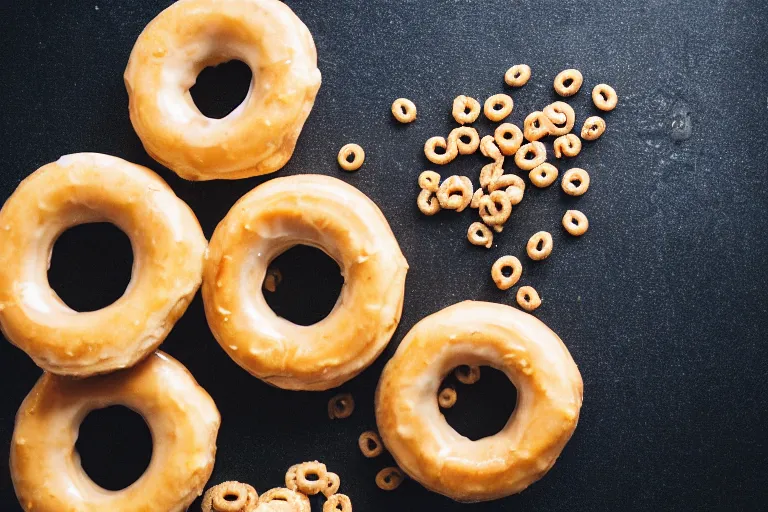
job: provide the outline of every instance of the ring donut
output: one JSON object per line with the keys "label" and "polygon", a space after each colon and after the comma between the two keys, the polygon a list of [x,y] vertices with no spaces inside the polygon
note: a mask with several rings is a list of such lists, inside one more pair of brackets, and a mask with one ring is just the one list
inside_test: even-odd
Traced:
{"label": "ring donut", "polygon": [[[57,161],[43,166],[24,180],[0,210],[0,326],[7,339],[24,351],[43,369],[58,374],[85,376],[131,366],[151,352],[163,341],[200,286],[206,241],[195,215],[164,181],[148,169],[108,155],[82,153],[62,157]],[[135,254],[131,280],[123,296],[111,305],[93,312],[77,312],[68,307],[51,288],[47,279],[47,271],[54,243],[61,233],[78,224],[111,221],[129,236]]]}
{"label": "ring donut", "polygon": [[[534,317],[506,305],[467,301],[446,308],[418,322],[406,336],[383,371],[376,393],[376,418],[382,440],[399,465],[406,473],[429,489],[458,501],[472,502],[496,499],[519,492],[544,475],[552,466],[576,427],[582,401],[582,382],[580,374],[567,349],[554,332]],[[459,434],[448,424],[438,408],[437,396],[442,380],[454,368],[463,364],[492,366],[506,373],[518,390],[517,407],[504,428],[498,434],[473,441]]]}
{"label": "ring donut", "polygon": [[[148,154],[183,178],[191,180],[235,179],[274,172],[284,166],[291,156],[304,123],[309,114],[321,82],[315,46],[310,32],[289,7],[277,0],[180,0],[166,9],[148,24],[135,43],[124,76],[129,98],[130,119]],[[243,102],[223,119],[214,119],[204,116],[195,105],[189,92],[202,69],[233,59],[243,60],[251,69],[253,77],[249,91]]]}
{"label": "ring donut", "polygon": [[[369,198],[355,188],[335,178],[316,175],[299,175],[274,179],[259,186],[240,199],[217,227],[211,240],[204,268],[202,289],[206,315],[214,336],[233,360],[253,375],[277,387],[299,390],[323,390],[335,387],[357,375],[379,355],[389,341],[399,321],[402,308],[407,263],[383,214]],[[267,304],[259,288],[270,262],[281,253],[298,244],[313,246],[322,250],[338,263],[345,281],[335,307],[326,318],[311,326],[296,325],[276,315]]]}
{"label": "ring donut", "polygon": [[[201,388],[182,364],[158,351],[130,369],[85,379],[72,379],[47,373],[40,378],[19,409],[10,449],[11,476],[19,502],[25,511],[48,512],[75,510],[82,512],[184,511],[201,492],[212,472],[216,449],[215,443],[220,421],[219,413],[211,397]],[[112,405],[123,405],[142,415],[152,433],[153,449],[149,466],[138,480],[122,491],[107,491],[93,482],[82,469],[75,447],[80,424],[89,412]]]}

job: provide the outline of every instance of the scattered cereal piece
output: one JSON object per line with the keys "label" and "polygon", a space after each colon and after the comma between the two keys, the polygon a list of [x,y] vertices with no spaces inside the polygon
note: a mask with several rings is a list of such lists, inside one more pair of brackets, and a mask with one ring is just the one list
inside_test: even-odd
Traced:
{"label": "scattered cereal piece", "polygon": [[469,385],[473,384],[480,380],[481,375],[481,371],[479,366],[471,365],[461,365],[454,370],[454,374],[458,381],[464,384]]}
{"label": "scattered cereal piece", "polygon": [[523,141],[523,132],[515,125],[511,123],[503,123],[497,127],[494,133],[494,137],[496,144],[500,151],[505,156],[509,156],[514,155],[521,145]]}
{"label": "scattered cereal piece", "polygon": [[447,387],[441,390],[438,395],[438,403],[441,408],[446,409],[452,408],[455,404],[457,400],[457,393],[453,388]]}
{"label": "scattered cereal piece", "polygon": [[479,208],[479,202],[482,197],[483,197],[484,193],[483,189],[482,188],[478,188],[474,193],[472,197],[472,199],[470,203],[470,208]]}
{"label": "scattered cereal piece", "polygon": [[554,83],[554,90],[560,95],[566,97],[572,96],[578,92],[583,82],[583,76],[577,69],[566,69],[558,74],[555,78]]}
{"label": "scattered cereal piece", "polygon": [[550,134],[556,136],[561,136],[567,134],[572,130],[575,123],[575,112],[569,104],[561,101],[557,101],[549,105],[543,109],[544,115],[551,121],[553,126],[550,127]]}
{"label": "scattered cereal piece", "polygon": [[530,312],[538,308],[541,304],[541,300],[538,294],[534,288],[530,286],[523,286],[518,289],[516,296],[516,299],[520,307],[526,311]]}
{"label": "scattered cereal piece", "polygon": [[472,244],[478,246],[483,246],[487,248],[491,248],[493,241],[493,234],[489,228],[484,224],[480,222],[474,222],[469,227],[467,234],[468,241]]}
{"label": "scattered cereal piece", "polygon": [[481,198],[479,204],[479,215],[485,224],[491,226],[501,226],[508,220],[512,210],[511,202],[508,195],[503,191],[497,190]]}
{"label": "scattered cereal piece", "polygon": [[522,145],[515,155],[515,162],[519,169],[530,171],[542,163],[546,160],[546,149],[543,143],[536,141]]}
{"label": "scattered cereal piece", "polygon": [[398,98],[393,103],[391,109],[392,113],[396,120],[402,123],[408,123],[412,122],[416,119],[417,113],[416,106],[411,100],[404,98]]}
{"label": "scattered cereal piece", "polygon": [[328,414],[330,419],[341,419],[348,418],[353,413],[355,405],[353,397],[350,393],[345,393],[341,394],[338,394],[331,398],[328,403]]}
{"label": "scattered cereal piece", "polygon": [[297,479],[297,472],[299,464],[294,465],[290,466],[285,475],[285,485],[289,490],[296,491],[298,490]]}
{"label": "scattered cereal piece", "polygon": [[532,170],[529,172],[529,178],[534,185],[539,188],[544,188],[550,186],[557,179],[559,172],[555,166],[547,162],[543,162]]}
{"label": "scattered cereal piece", "polygon": [[480,103],[473,98],[462,95],[454,99],[452,112],[453,116],[457,123],[464,125],[473,123],[478,117],[480,113]]}
{"label": "scattered cereal piece", "polygon": [[579,154],[582,146],[581,141],[577,135],[569,133],[555,139],[553,143],[553,148],[556,158],[560,158],[563,156],[570,157],[574,157]]}
{"label": "scattered cereal piece", "polygon": [[263,284],[263,288],[269,292],[274,293],[282,281],[283,277],[281,272],[278,268],[272,267],[268,267],[265,278]]}
{"label": "scattered cereal piece", "polygon": [[258,502],[258,495],[255,489],[250,485],[234,481],[227,481],[210,488],[205,494],[202,501],[201,508],[203,512],[251,512],[256,506]]}
{"label": "scattered cereal piece", "polygon": [[449,177],[441,184],[437,193],[437,198],[440,204],[443,209],[455,210],[459,212],[463,211],[470,203],[473,196],[473,186],[471,182],[467,177],[454,175]]}
{"label": "scattered cereal piece", "polygon": [[366,431],[359,436],[358,445],[363,455],[367,458],[373,458],[379,456],[383,451],[383,445],[378,433],[371,431]]}
{"label": "scattered cereal piece", "polygon": [[346,495],[342,494],[335,494],[330,496],[323,506],[323,512],[352,512],[352,506],[350,498]]}
{"label": "scattered cereal piece", "polygon": [[440,174],[430,170],[426,170],[419,175],[418,182],[420,188],[432,192],[437,192],[439,187],[441,176],[440,178]]}
{"label": "scattered cereal piece", "polygon": [[[509,255],[505,255],[496,260],[492,266],[491,273],[492,278],[496,285],[501,290],[507,290],[516,284],[521,276],[522,272],[522,265],[520,261],[517,257]],[[509,269],[510,273],[509,275],[505,275],[505,269]]]}
{"label": "scattered cereal piece", "polygon": [[339,165],[343,170],[352,172],[358,170],[363,164],[365,157],[364,149],[357,144],[346,144],[339,152],[337,159]]}
{"label": "scattered cereal piece", "polygon": [[417,200],[417,206],[422,213],[428,216],[432,216],[439,212],[441,208],[439,201],[430,190],[423,189],[419,194]]}
{"label": "scattered cereal piece", "polygon": [[[449,140],[454,139],[456,140],[457,147],[459,154],[463,155],[472,154],[477,150],[480,143],[480,138],[476,129],[472,127],[463,126],[454,129],[449,136]],[[469,139],[466,141],[462,139]]]}
{"label": "scattered cereal piece", "polygon": [[556,129],[553,123],[542,111],[534,111],[527,116],[524,121],[524,127],[523,131],[525,138],[529,141],[536,141],[552,133]]}
{"label": "scattered cereal piece", "polygon": [[[306,495],[315,495],[322,491],[328,486],[327,479],[327,470],[326,465],[316,461],[300,463],[296,469],[296,477],[295,479],[298,491]],[[315,477],[309,480],[310,475]]]}
{"label": "scattered cereal piece", "polygon": [[326,477],[326,487],[321,491],[327,498],[337,493],[340,487],[340,477],[335,473],[331,472],[327,472]]}
{"label": "scattered cereal piece", "polygon": [[486,117],[490,120],[494,122],[500,121],[512,113],[514,104],[513,100],[509,95],[503,94],[496,94],[487,99],[484,105],[484,112]]}
{"label": "scattered cereal piece", "polygon": [[545,259],[549,256],[553,248],[553,242],[551,234],[545,231],[541,231],[534,234],[529,240],[526,248],[528,256],[533,260],[537,261]]}
{"label": "scattered cereal piece", "polygon": [[586,216],[581,212],[577,210],[568,210],[563,217],[562,222],[564,229],[570,234],[574,236],[581,236],[588,230],[589,222]]}
{"label": "scattered cereal piece", "polygon": [[486,135],[481,139],[480,144],[480,150],[483,155],[496,161],[501,160],[503,156],[500,150],[496,144],[494,136]]}
{"label": "scattered cereal piece", "polygon": [[[454,160],[458,153],[458,148],[456,144],[450,144],[444,137],[436,136],[427,140],[424,147],[425,155],[430,162],[440,165],[444,165]],[[437,153],[436,149],[437,147],[445,149],[443,153]]]}
{"label": "scattered cereal piece", "polygon": [[259,505],[272,502],[272,501],[287,502],[295,512],[310,512],[311,510],[310,502],[307,496],[298,492],[285,488],[274,488],[262,494],[259,498]]}
{"label": "scattered cereal piece", "polygon": [[584,169],[578,168],[571,168],[564,175],[561,184],[563,191],[567,194],[573,196],[580,196],[587,192],[590,184],[590,178],[588,173]]}
{"label": "scattered cereal piece", "polygon": [[519,204],[523,199],[525,188],[525,182],[519,176],[512,174],[503,174],[491,182],[488,186],[489,193],[503,188],[510,198],[510,202],[512,206]]}
{"label": "scattered cereal piece", "polygon": [[585,120],[584,124],[581,131],[581,138],[585,140],[592,141],[597,139],[604,133],[606,126],[605,120],[598,116],[591,116]]}
{"label": "scattered cereal piece", "polygon": [[378,472],[376,476],[376,483],[379,488],[383,490],[390,491],[395,490],[401,484],[404,479],[404,475],[400,469],[396,467],[387,467]]}
{"label": "scattered cereal piece", "polygon": [[504,79],[507,85],[514,87],[521,87],[527,83],[531,76],[531,69],[528,65],[522,64],[518,64],[509,68],[505,74]]}
{"label": "scattered cereal piece", "polygon": [[616,107],[618,99],[616,92],[612,87],[606,84],[597,84],[592,91],[592,97],[594,105],[599,109],[603,111],[611,111]]}

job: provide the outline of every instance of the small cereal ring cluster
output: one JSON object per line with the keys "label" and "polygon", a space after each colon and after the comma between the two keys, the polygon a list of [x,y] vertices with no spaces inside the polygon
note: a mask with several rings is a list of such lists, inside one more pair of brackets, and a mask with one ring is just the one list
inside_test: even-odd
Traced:
{"label": "small cereal ring cluster", "polygon": [[496,128],[494,134],[495,143],[500,151],[504,156],[510,156],[515,154],[522,144],[523,140],[523,133],[519,127],[511,123],[503,123]]}
{"label": "small cereal ring cluster", "polygon": [[330,419],[344,419],[349,417],[354,410],[355,404],[353,396],[349,393],[344,393],[342,394],[338,394],[334,396],[329,400],[327,409],[328,415]]}
{"label": "small cereal ring cluster", "polygon": [[557,75],[554,80],[554,89],[560,96],[567,97],[574,95],[578,92],[583,82],[583,78],[582,73],[575,69],[566,69]]}
{"label": "small cereal ring cluster", "polygon": [[463,125],[473,123],[478,117],[480,113],[480,103],[472,97],[461,95],[454,99],[453,103],[452,114],[456,122]]}
{"label": "small cereal ring cluster", "polygon": [[403,123],[408,123],[412,122],[416,119],[417,113],[416,106],[411,100],[404,98],[398,98],[393,103],[391,109],[393,115],[398,122]]}
{"label": "small cereal ring cluster", "polygon": [[417,199],[417,205],[420,211],[426,215],[430,216],[439,212],[441,208],[438,200],[435,195],[439,189],[440,181],[441,178],[439,174],[433,171],[428,170],[421,173],[418,179],[419,187],[422,189]]}
{"label": "small cereal ring cluster", "polygon": [[438,191],[441,178],[439,174],[431,170],[427,170],[422,172],[419,176],[418,180],[418,184],[421,189],[433,192],[437,192]]}
{"label": "small cereal ring cluster", "polygon": [[480,380],[481,375],[481,371],[479,366],[473,365],[461,365],[454,370],[454,374],[457,380],[462,383],[468,385],[474,384]]}
{"label": "small cereal ring cluster", "polygon": [[258,495],[255,489],[250,485],[235,481],[227,481],[210,488],[206,492],[203,497],[201,508],[203,512],[252,512],[257,506],[259,499]]}
{"label": "small cereal ring cluster", "polygon": [[556,101],[544,108],[542,112],[551,122],[550,135],[561,136],[570,132],[573,128],[576,119],[574,109],[567,103],[560,101]]}
{"label": "small cereal ring cluster", "polygon": [[506,84],[512,87],[521,87],[527,83],[531,76],[531,68],[525,64],[519,64],[511,67],[505,72],[504,79]]}
{"label": "small cereal ring cluster", "polygon": [[562,224],[565,230],[570,234],[574,236],[581,236],[588,230],[589,222],[586,216],[581,212],[577,210],[568,210],[563,217]]}
{"label": "small cereal ring cluster", "polygon": [[590,184],[590,178],[588,173],[584,169],[578,168],[571,168],[564,175],[561,184],[563,191],[567,194],[573,196],[580,196],[587,192]]}
{"label": "small cereal ring cluster", "polygon": [[526,248],[528,256],[533,260],[537,261],[545,259],[549,256],[553,248],[553,242],[551,234],[545,231],[540,231],[531,236],[527,244]]}
{"label": "small cereal ring cluster", "polygon": [[[520,261],[516,256],[506,255],[496,260],[492,266],[491,273],[492,278],[496,285],[501,290],[507,290],[516,284],[522,275],[522,265]],[[509,269],[510,273],[509,275],[505,275],[505,269]]]}
{"label": "small cereal ring cluster", "polygon": [[404,479],[404,474],[398,467],[387,467],[378,472],[375,479],[377,485],[381,490],[391,491],[400,486]]}
{"label": "small cereal ring cluster", "polygon": [[524,127],[523,131],[525,138],[529,141],[537,141],[546,136],[552,134],[555,130],[555,126],[551,120],[541,111],[534,111],[527,116],[524,121]]}
{"label": "small cereal ring cluster", "polygon": [[311,507],[310,502],[307,496],[298,492],[285,488],[274,488],[262,494],[259,499],[259,506],[274,501],[285,502],[292,507],[292,510],[296,512],[311,512]]}
{"label": "small cereal ring cluster", "polygon": [[581,141],[577,135],[569,133],[555,139],[553,146],[554,153],[556,158],[561,158],[562,156],[569,157],[574,157],[578,155],[581,149],[582,145]]}
{"label": "small cereal ring cluster", "polygon": [[536,290],[530,286],[523,286],[518,289],[516,296],[517,304],[523,309],[530,312],[538,308],[542,302]]}
{"label": "small cereal ring cluster", "polygon": [[440,186],[437,193],[437,198],[441,208],[461,212],[470,204],[473,196],[473,186],[471,180],[465,176],[461,176],[453,175],[446,179]]}
{"label": "small cereal ring cluster", "polygon": [[363,164],[365,157],[365,153],[362,147],[357,144],[350,143],[343,146],[339,152],[337,159],[339,165],[343,170],[351,172],[358,170]]}
{"label": "small cereal ring cluster", "polygon": [[520,203],[524,197],[525,183],[519,176],[512,174],[503,174],[492,181],[488,186],[489,193],[503,188],[509,197],[511,205],[516,205]]}
{"label": "small cereal ring cluster", "polygon": [[[474,153],[480,144],[480,139],[476,129],[469,127],[459,127],[452,130],[449,134],[448,139],[438,136],[432,137],[426,141],[424,148],[425,155],[430,162],[440,165],[444,165],[451,162],[460,154],[465,155]],[[445,149],[444,153],[437,153],[437,147]]]}
{"label": "small cereal ring cluster", "polygon": [[557,179],[559,172],[555,166],[547,162],[543,162],[532,170],[529,172],[529,178],[534,185],[539,188],[544,188],[550,186]]}
{"label": "small cereal ring cluster", "polygon": [[324,503],[323,508],[323,512],[352,512],[352,506],[350,498],[346,495],[342,494],[335,494],[328,497],[328,500]]}
{"label": "small cereal ring cluster", "polygon": [[358,445],[363,455],[367,458],[373,458],[378,456],[383,453],[383,445],[378,433],[371,431],[366,431],[359,436]]}
{"label": "small cereal ring cluster", "polygon": [[510,217],[512,210],[511,202],[506,192],[500,190],[496,190],[482,197],[479,202],[479,214],[484,223],[492,227],[498,231],[497,228],[502,226]]}
{"label": "small cereal ring cluster", "polygon": [[510,115],[512,112],[514,104],[513,100],[509,95],[503,94],[495,94],[487,99],[484,105],[484,112],[486,117],[493,122],[498,122]]}
{"label": "small cereal ring cluster", "polygon": [[[522,145],[515,155],[515,164],[522,170],[530,171],[542,163],[546,160],[546,149],[543,143],[535,141]],[[532,158],[527,157],[532,154]]]}
{"label": "small cereal ring cluster", "polygon": [[483,246],[486,248],[491,248],[493,241],[493,233],[486,225],[480,222],[474,222],[469,226],[467,234],[468,241],[472,244],[478,246]]}
{"label": "small cereal ring cluster", "polygon": [[457,393],[453,388],[447,387],[441,390],[438,395],[438,403],[440,408],[447,409],[452,408],[456,404],[457,400]]}
{"label": "small cereal ring cluster", "polygon": [[581,131],[581,138],[588,141],[593,141],[599,138],[604,132],[606,128],[606,123],[600,116],[591,116],[585,120],[584,124]]}
{"label": "small cereal ring cluster", "polygon": [[616,107],[618,100],[616,92],[612,87],[606,84],[597,84],[592,91],[592,99],[595,106],[602,111],[611,111]]}

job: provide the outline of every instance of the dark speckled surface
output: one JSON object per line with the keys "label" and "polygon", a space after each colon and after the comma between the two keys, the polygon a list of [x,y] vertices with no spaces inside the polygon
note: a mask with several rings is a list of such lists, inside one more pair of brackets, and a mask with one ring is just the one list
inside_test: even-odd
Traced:
{"label": "dark speckled surface", "polygon": [[[329,422],[325,410],[328,393],[292,393],[273,389],[248,376],[226,357],[208,331],[199,296],[162,347],[183,362],[215,399],[224,417],[213,481],[241,478],[264,490],[280,484],[286,467],[301,460],[320,458],[339,474],[358,511],[422,510],[471,511],[760,510],[768,503],[768,410],[763,381],[768,364],[768,215],[768,4],[760,0],[538,1],[288,1],[313,33],[324,82],[293,159],[277,176],[314,171],[339,177],[371,196],[386,214],[411,266],[402,323],[386,353],[366,372],[340,389],[354,393],[359,406],[350,420]],[[536,286],[545,301],[536,314],[563,338],[584,376],[585,400],[579,427],[551,473],[520,495],[488,504],[458,505],[407,481],[397,492],[382,493],[372,481],[388,459],[365,460],[356,449],[357,434],[374,426],[372,399],[380,369],[409,328],[424,316],[465,298],[513,303],[513,294],[496,291],[488,275],[492,261],[506,252],[523,257],[526,238],[541,229],[552,231],[556,249],[545,263],[525,263],[524,283]],[[0,4],[0,141],[0,200],[5,200],[24,176],[63,154],[82,151],[106,152],[155,169],[197,213],[207,236],[241,194],[269,178],[209,183],[186,183],[148,158],[130,125],[122,73],[134,41],[147,22],[171,2],[164,0],[27,1]],[[523,62],[534,68],[531,84],[514,92],[514,123],[553,100],[552,77],[566,67],[578,67],[586,77],[583,90],[571,100],[580,121],[593,112],[588,93],[597,82],[613,84],[620,97],[619,108],[606,116],[608,131],[573,161],[592,175],[591,190],[580,199],[566,198],[558,188],[530,190],[492,251],[470,247],[463,237],[474,215],[445,213],[427,220],[415,208],[416,176],[427,167],[421,148],[427,137],[449,132],[451,98],[462,93],[481,98],[507,90],[501,77],[508,66]],[[108,229],[90,227],[72,231],[57,247],[51,279],[55,287],[82,307],[107,303],[125,284],[130,263],[124,239]],[[80,447],[96,478],[109,486],[139,474],[150,444],[140,423],[118,412],[88,419]],[[0,342],[0,459],[6,460],[16,410],[40,372],[24,354]],[[501,380],[487,377],[471,390],[459,388],[459,403],[451,415],[459,429],[473,436],[509,413],[512,405]],[[339,146],[358,141],[367,151],[366,165],[356,174],[343,174],[334,163]],[[580,240],[568,238],[558,226],[564,210],[575,205],[590,217],[590,232]],[[393,123],[388,106],[400,95],[416,101],[420,118],[410,126]],[[6,464],[0,464],[0,510],[18,510]],[[483,157],[460,158],[439,172],[477,176]],[[209,90],[209,96],[228,92],[227,83]],[[492,126],[484,120],[476,124],[484,135]],[[296,304],[324,304],[303,299]]]}

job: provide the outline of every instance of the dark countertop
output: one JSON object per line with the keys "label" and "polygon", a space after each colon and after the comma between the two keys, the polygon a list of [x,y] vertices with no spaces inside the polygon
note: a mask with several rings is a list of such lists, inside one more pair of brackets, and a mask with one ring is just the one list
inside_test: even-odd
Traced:
{"label": "dark countertop", "polygon": [[[215,399],[223,417],[213,482],[239,478],[263,490],[280,485],[286,467],[302,460],[321,459],[342,477],[342,491],[351,496],[356,510],[571,510],[758,510],[768,501],[768,413],[763,384],[768,366],[768,50],[768,3],[760,1],[488,1],[292,1],[287,2],[310,28],[317,45],[323,84],[292,161],[274,177],[313,171],[339,177],[371,196],[387,216],[410,265],[402,322],[384,356],[359,377],[339,389],[353,393],[359,406],[349,420],[329,422],[324,408],[332,393],[292,393],[267,387],[231,362],[209,334],[199,295],[161,348],[182,361]],[[521,495],[486,504],[458,505],[409,481],[392,494],[377,490],[372,478],[388,459],[363,459],[356,446],[358,433],[374,427],[373,393],[381,368],[409,328],[422,317],[462,299],[481,299],[514,304],[514,294],[497,291],[489,277],[490,263],[506,252],[522,257],[525,283],[537,288],[545,301],[536,314],[562,337],[582,372],[586,394],[579,427],[553,470]],[[270,177],[231,182],[193,183],[181,180],[146,156],[129,122],[122,74],[134,41],[146,23],[171,2],[165,0],[11,1],[0,6],[1,113],[0,202],[6,199],[24,176],[63,154],[90,150],[115,155],[156,170],[197,213],[207,237],[239,196]],[[482,99],[505,90],[503,72],[514,63],[528,63],[534,71],[530,84],[514,92],[513,122],[553,101],[552,78],[563,68],[581,69],[586,83],[573,101],[579,126],[593,111],[588,94],[599,81],[613,85],[620,96],[618,109],[606,115],[608,130],[599,141],[587,144],[573,163],[590,171],[593,185],[583,198],[566,198],[558,188],[530,190],[491,251],[469,246],[464,235],[474,215],[446,213],[427,219],[416,210],[417,175],[429,165],[421,149],[426,138],[450,131],[452,98],[463,93]],[[72,230],[59,243],[50,276],[54,286],[73,305],[105,304],[119,295],[130,271],[129,244],[114,230],[91,226]],[[149,442],[139,420],[109,411],[83,428],[82,457],[105,486],[138,476]],[[459,402],[449,416],[464,432],[487,433],[510,412],[515,398],[496,375],[459,389]],[[23,353],[0,342],[0,461],[6,460],[15,411],[41,372]],[[556,249],[547,261],[534,264],[523,258],[526,238],[539,229],[553,232]],[[354,175],[341,172],[335,162],[337,150],[351,140],[360,143],[368,154],[364,167]],[[563,212],[574,205],[589,216],[591,230],[581,239],[569,238],[558,225]],[[420,112],[416,123],[401,127],[390,118],[390,102],[401,95],[414,100]],[[463,156],[438,172],[474,177],[487,159]],[[0,464],[0,510],[18,510],[5,462]],[[327,308],[328,298],[290,300],[290,293],[282,299],[287,310]],[[324,270],[310,282],[326,288],[334,279]],[[213,103],[226,87],[212,86],[203,100]],[[490,123],[476,123],[482,134],[490,133]]]}

